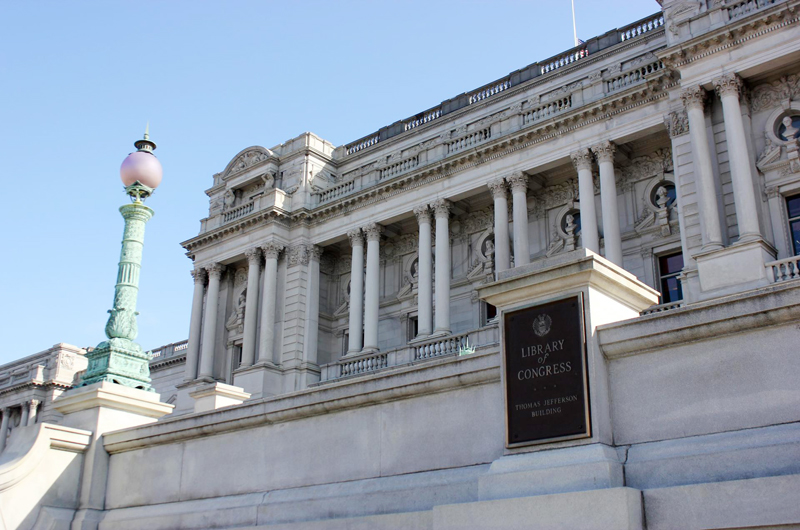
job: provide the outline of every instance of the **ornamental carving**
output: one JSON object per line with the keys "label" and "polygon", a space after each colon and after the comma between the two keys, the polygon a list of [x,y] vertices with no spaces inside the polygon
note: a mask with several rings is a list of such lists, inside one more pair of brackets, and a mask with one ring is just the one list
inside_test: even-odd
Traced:
{"label": "ornamental carving", "polygon": [[206,270],[210,279],[214,279],[218,281],[220,280],[222,275],[226,268],[224,265],[217,263],[213,263],[205,267]]}
{"label": "ornamental carving", "polygon": [[309,262],[310,254],[309,249],[310,245],[301,244],[296,246],[290,247],[288,251],[288,266],[307,265]]}
{"label": "ornamental carving", "polygon": [[254,247],[245,250],[245,255],[247,259],[249,266],[254,264],[258,266],[261,255],[261,253],[258,247]]}
{"label": "ornamental carving", "polygon": [[623,165],[617,173],[618,179],[617,186],[623,186],[628,183],[632,183],[647,178],[655,176],[661,176],[665,172],[673,171],[672,151],[668,148],[660,149],[649,155],[642,156],[631,159],[627,164]]}
{"label": "ornamental carving", "polygon": [[519,192],[521,191],[527,193],[528,176],[521,172],[514,172],[509,176],[505,178],[513,192]]}
{"label": "ornamental carving", "polygon": [[284,250],[285,246],[272,242],[262,244],[261,248],[264,255],[265,259],[278,259],[280,254]]}
{"label": "ornamental carving", "polygon": [[507,186],[503,178],[497,178],[496,179],[490,180],[487,184],[494,199],[501,198],[506,198],[507,190]]}
{"label": "ornamental carving", "polygon": [[664,121],[666,127],[671,138],[683,135],[689,133],[689,127],[688,116],[685,110],[681,111],[674,111],[665,116]]}
{"label": "ornamental carving", "polygon": [[324,250],[323,248],[317,245],[309,245],[308,248],[309,259],[313,259],[319,261],[321,257]]}
{"label": "ornamental carving", "polygon": [[250,168],[267,160],[273,154],[268,150],[261,147],[255,147],[246,150],[235,158],[229,165],[227,170],[223,173],[223,178],[233,174],[240,173]]}
{"label": "ornamental carving", "polygon": [[536,197],[544,204],[544,208],[547,209],[562,205],[568,202],[576,200],[578,196],[577,189],[577,179],[571,179],[563,183],[548,186],[541,190]]}
{"label": "ornamental carving", "polygon": [[320,272],[329,275],[333,275],[336,265],[337,259],[335,255],[330,252],[323,252],[320,258]]}
{"label": "ornamental carving", "polygon": [[492,228],[494,221],[492,208],[484,208],[484,209],[469,213],[461,218],[464,230],[464,232],[470,234],[486,230]]}
{"label": "ornamental carving", "polygon": [[700,86],[688,87],[681,92],[681,99],[686,109],[695,108],[704,109],[705,100],[707,96],[706,90]]}
{"label": "ornamental carving", "polygon": [[247,269],[243,268],[238,268],[233,275],[233,283],[235,287],[241,286],[247,282]]}
{"label": "ornamental carving", "polygon": [[796,100],[800,99],[800,75],[796,74],[795,75],[783,76],[777,81],[770,83],[762,84],[754,88],[751,95],[751,105],[753,112],[757,112],[769,108],[778,106],[791,100]]}
{"label": "ornamental carving", "polygon": [[363,246],[364,242],[364,237],[360,229],[356,228],[347,232],[348,239],[349,237],[351,247],[359,246]]}
{"label": "ornamental carving", "polygon": [[366,237],[367,241],[380,241],[380,237],[384,230],[382,226],[376,223],[370,223],[363,227],[362,230]]}
{"label": "ornamental carving", "polygon": [[408,234],[404,234],[393,241],[395,255],[403,255],[418,251],[418,238],[417,234],[410,233]]}
{"label": "ornamental carving", "polygon": [[436,218],[449,218],[450,211],[452,207],[452,203],[445,199],[439,199],[434,202],[431,205],[435,213]]}
{"label": "ornamental carving", "polygon": [[591,170],[592,164],[592,156],[588,149],[583,149],[572,153],[570,156],[572,160],[573,164],[577,171],[586,170]]}
{"label": "ornamental carving", "polygon": [[425,223],[430,224],[431,222],[431,211],[427,205],[422,205],[414,208],[413,211],[416,217],[419,224],[421,225]]}
{"label": "ornamental carving", "polygon": [[600,162],[614,162],[614,154],[616,150],[616,146],[612,142],[608,141],[605,141],[592,147],[591,150],[595,155],[599,163]]}
{"label": "ornamental carving", "polygon": [[195,283],[204,283],[207,278],[207,273],[203,268],[198,268],[190,271],[190,273]]}
{"label": "ornamental carving", "polygon": [[738,99],[743,90],[744,86],[740,77],[734,73],[730,73],[715,79],[713,82],[717,93],[720,98],[727,96],[736,96]]}

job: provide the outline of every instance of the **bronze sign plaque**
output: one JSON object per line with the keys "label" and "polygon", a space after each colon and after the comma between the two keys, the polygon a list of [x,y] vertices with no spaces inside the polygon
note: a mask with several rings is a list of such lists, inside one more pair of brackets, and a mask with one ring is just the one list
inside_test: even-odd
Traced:
{"label": "bronze sign plaque", "polygon": [[504,336],[504,362],[507,420],[507,446],[586,437],[591,435],[586,368],[586,357],[582,295],[567,298],[503,314]]}

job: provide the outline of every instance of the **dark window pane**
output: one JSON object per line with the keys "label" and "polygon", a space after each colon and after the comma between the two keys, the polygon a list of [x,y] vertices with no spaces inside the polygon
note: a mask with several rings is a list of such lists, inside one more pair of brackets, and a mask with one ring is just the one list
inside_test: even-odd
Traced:
{"label": "dark window pane", "polygon": [[790,223],[790,230],[793,243],[794,251],[794,255],[800,255],[800,220],[797,220]]}
{"label": "dark window pane", "polygon": [[682,291],[680,282],[678,277],[671,277],[662,279],[661,285],[662,297],[662,303],[670,303],[682,300]]}
{"label": "dark window pane", "polygon": [[787,203],[787,207],[788,213],[789,218],[792,218],[800,216],[800,195],[797,196],[786,198]]}
{"label": "dark window pane", "polygon": [[678,253],[670,256],[663,256],[659,258],[659,267],[661,276],[680,272],[683,268],[683,260],[682,253]]}
{"label": "dark window pane", "polygon": [[487,303],[486,306],[486,317],[487,321],[492,319],[496,317],[497,315],[497,309],[496,307],[492,305]]}

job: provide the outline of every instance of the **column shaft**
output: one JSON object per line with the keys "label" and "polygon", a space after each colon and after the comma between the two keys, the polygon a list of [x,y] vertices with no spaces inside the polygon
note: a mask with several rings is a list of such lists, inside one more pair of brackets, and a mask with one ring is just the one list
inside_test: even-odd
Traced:
{"label": "column shaft", "polygon": [[506,185],[503,179],[501,178],[489,182],[488,186],[492,194],[494,201],[494,233],[495,255],[495,271],[501,271],[510,268],[510,250],[508,230],[508,209],[506,191]]}
{"label": "column shaft", "polygon": [[379,254],[380,236],[383,229],[380,225],[373,223],[363,228],[367,241],[367,265],[365,286],[366,288],[364,314],[364,342],[363,351],[378,351],[379,296],[379,276],[380,258]]}
{"label": "column shaft", "polygon": [[418,262],[418,329],[417,338],[425,338],[433,332],[432,320],[433,301],[432,294],[433,288],[432,240],[430,211],[427,204],[413,209],[419,223]]}
{"label": "column shaft", "polygon": [[23,402],[21,406],[21,414],[20,427],[23,427],[27,425],[29,414],[29,403],[27,402]]}
{"label": "column shaft", "polygon": [[364,260],[363,237],[359,228],[348,233],[352,249],[350,292],[349,335],[349,342],[348,353],[357,353],[362,350],[363,310]]}
{"label": "column shaft", "polygon": [[199,377],[202,378],[213,379],[214,359],[216,336],[217,318],[219,295],[220,279],[225,267],[220,264],[213,264],[205,270],[207,270],[209,277],[209,282],[204,317],[202,339],[202,350],[200,362]]}
{"label": "column shaft", "polygon": [[753,182],[753,178],[741,110],[739,97],[742,86],[740,78],[734,74],[730,74],[715,80],[716,89],[722,102],[730,168],[739,235],[739,241],[749,241],[761,239],[761,233],[758,216],[758,209]]}
{"label": "column shaft", "polygon": [[306,297],[307,303],[305,329],[303,352],[303,362],[317,364],[319,323],[320,274],[320,257],[322,253],[322,248],[318,246],[314,245],[309,248],[309,257],[307,287]]}
{"label": "column shaft", "polygon": [[594,195],[594,187],[591,163],[591,155],[587,149],[582,150],[574,153],[571,156],[578,173],[581,232],[583,247],[599,254],[599,239],[597,219]]}
{"label": "column shaft", "polygon": [[514,246],[515,266],[520,266],[530,263],[530,256],[528,234],[527,190],[528,177],[524,174],[519,172],[511,175],[507,180],[512,190],[513,203],[514,241]]}
{"label": "column shaft", "polygon": [[245,252],[248,262],[247,291],[245,307],[241,367],[249,367],[255,362],[257,319],[259,292],[260,264],[261,255],[258,248],[251,248]]}
{"label": "column shaft", "polygon": [[444,199],[439,199],[433,205],[435,216],[435,228],[436,232],[435,249],[436,264],[435,269],[435,291],[436,301],[435,326],[434,333],[446,334],[450,332],[450,291],[451,269],[451,253],[449,235],[449,215],[452,204]]}
{"label": "column shaft", "polygon": [[614,159],[615,147],[613,143],[607,141],[593,147],[592,150],[597,158],[600,176],[603,228],[605,247],[605,258],[621,267],[623,266],[622,247],[615,176]]}
{"label": "column shaft", "polygon": [[265,257],[265,265],[262,297],[261,302],[262,307],[261,314],[258,360],[260,362],[269,362],[276,365],[280,364],[279,352],[275,351],[274,347],[277,283],[277,272],[279,255],[285,247],[273,243],[269,243],[262,246],[262,251]]}
{"label": "column shaft", "polygon": [[2,420],[0,423],[0,453],[4,450],[6,444],[6,440],[8,432],[8,428],[10,412],[10,408],[7,407],[2,410]]}
{"label": "column shaft", "polygon": [[29,402],[29,414],[28,418],[27,425],[34,425],[36,422],[38,411],[38,407],[41,402],[38,400],[34,399]]}
{"label": "column shaft", "polygon": [[200,349],[202,321],[204,285],[207,275],[204,269],[200,268],[190,271],[194,280],[194,289],[191,313],[190,325],[186,355],[185,373],[184,378],[187,381],[191,381],[197,378],[197,368]]}
{"label": "column shaft", "polygon": [[717,203],[711,154],[706,133],[705,119],[703,110],[704,106],[705,90],[700,86],[685,90],[680,94],[686,108],[693,154],[693,163],[695,182],[698,198],[698,207],[701,223],[701,229],[702,251],[722,248],[722,236]]}

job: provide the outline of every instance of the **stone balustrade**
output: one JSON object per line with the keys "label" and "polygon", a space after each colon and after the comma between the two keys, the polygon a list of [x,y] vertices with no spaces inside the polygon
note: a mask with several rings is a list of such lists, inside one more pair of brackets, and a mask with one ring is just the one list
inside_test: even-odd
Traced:
{"label": "stone balustrade", "polygon": [[553,58],[547,60],[541,67],[541,73],[545,74],[573,63],[588,56],[589,52],[588,47],[584,44],[583,44]]}
{"label": "stone balustrade", "polygon": [[760,9],[774,5],[778,0],[745,0],[738,2],[732,2],[727,8],[728,16],[729,20],[733,20],[744,17]]}
{"label": "stone balustrade", "polygon": [[484,127],[447,143],[447,154],[458,152],[489,140],[492,136],[490,127]]}
{"label": "stone balustrade", "polygon": [[318,195],[318,204],[320,204],[337,199],[341,197],[349,194],[355,191],[356,187],[355,179],[350,181],[344,182],[322,191]]}
{"label": "stone balustrade", "polygon": [[527,125],[534,122],[548,118],[572,108],[572,96],[570,95],[564,97],[540,106],[528,110],[523,113],[523,124]]}
{"label": "stone balustrade", "polygon": [[227,223],[243,217],[251,213],[255,210],[255,201],[250,201],[246,203],[239,206],[228,211],[223,213],[223,223]]}
{"label": "stone balustrade", "polygon": [[664,23],[664,18],[662,13],[658,13],[654,15],[633,23],[618,30],[619,34],[619,38],[620,42],[629,40],[645,33],[650,32],[656,29],[663,27]]}
{"label": "stone balustrade", "polygon": [[767,271],[767,275],[771,283],[777,283],[791,280],[800,279],[800,256],[793,256],[791,257],[770,262],[765,264]]}
{"label": "stone balustrade", "polygon": [[665,67],[661,61],[656,61],[626,72],[606,81],[606,92],[610,93],[641,83],[651,75],[662,70]]}
{"label": "stone balustrade", "polygon": [[346,148],[346,154],[348,155],[356,153],[373,145],[377,144],[380,140],[380,136],[376,134],[377,135],[371,135],[362,139],[347,145]]}
{"label": "stone balustrade", "polygon": [[446,336],[437,339],[413,346],[413,360],[417,361],[437,357],[457,354],[461,349],[466,347],[470,333],[462,333],[462,334]]}
{"label": "stone balustrade", "polygon": [[436,108],[429,111],[426,111],[416,116],[411,118],[404,123],[404,130],[410,130],[441,117],[442,113],[441,108]]}
{"label": "stone balustrade", "polygon": [[182,341],[168,344],[155,349],[151,351],[151,362],[159,362],[164,360],[164,359],[179,355],[188,348],[188,340],[184,340]]}
{"label": "stone balustrade", "polygon": [[639,312],[641,316],[659,313],[682,307],[686,304],[681,299],[680,301],[670,302],[651,306],[643,311]]}
{"label": "stone balustrade", "polygon": [[388,367],[388,353],[377,353],[369,355],[360,356],[351,360],[344,360],[338,363],[338,377],[345,377],[357,375],[382,369]]}
{"label": "stone balustrade", "polygon": [[415,168],[419,165],[419,155],[400,161],[385,168],[380,170],[380,180],[385,180]]}
{"label": "stone balustrade", "polygon": [[488,86],[478,89],[469,95],[469,105],[485,99],[501,92],[509,88],[510,87],[510,83],[508,79],[497,81],[492,83]]}

